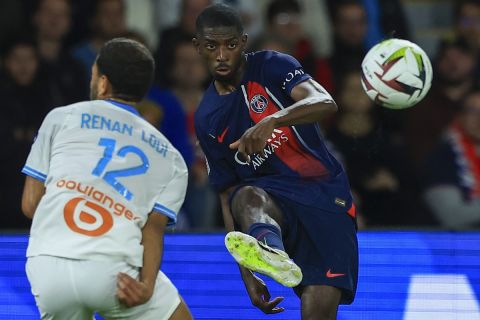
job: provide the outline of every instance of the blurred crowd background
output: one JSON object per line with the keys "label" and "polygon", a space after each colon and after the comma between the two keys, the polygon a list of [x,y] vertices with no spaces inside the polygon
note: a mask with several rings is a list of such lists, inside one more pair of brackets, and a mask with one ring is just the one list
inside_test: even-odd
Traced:
{"label": "blurred crowd background", "polygon": [[[339,107],[339,113],[322,123],[323,133],[335,154],[343,163],[348,173],[359,212],[359,228],[426,228],[471,229],[480,226],[480,92],[479,86],[480,1],[415,0],[223,0],[241,12],[249,38],[249,51],[271,49],[291,54],[301,62],[308,73],[333,94]],[[212,1],[206,0],[0,0],[0,123],[1,145],[0,229],[15,230],[27,229],[30,223],[20,212],[20,201],[24,178],[20,172],[43,117],[53,108],[89,99],[90,68],[101,45],[113,37],[128,37],[143,42],[154,54],[157,66],[155,83],[139,109],[143,116],[165,134],[183,155],[190,171],[190,180],[186,200],[179,217],[177,231],[213,231],[223,227],[217,196],[208,186],[204,157],[197,144],[193,127],[193,115],[210,78],[191,42],[194,35],[196,15]],[[360,82],[360,66],[365,53],[376,43],[392,36],[412,40],[426,50],[434,66],[434,81],[429,94],[419,105],[407,110],[390,110],[373,105],[363,91]]]}

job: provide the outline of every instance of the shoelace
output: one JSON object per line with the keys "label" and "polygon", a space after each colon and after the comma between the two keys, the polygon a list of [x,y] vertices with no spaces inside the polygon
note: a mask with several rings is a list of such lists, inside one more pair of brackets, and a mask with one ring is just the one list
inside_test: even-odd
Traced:
{"label": "shoelace", "polygon": [[264,250],[278,255],[283,256],[282,254],[281,254],[277,251],[272,248],[271,248],[266,244],[266,240],[264,244],[262,241],[258,241],[259,246]]}

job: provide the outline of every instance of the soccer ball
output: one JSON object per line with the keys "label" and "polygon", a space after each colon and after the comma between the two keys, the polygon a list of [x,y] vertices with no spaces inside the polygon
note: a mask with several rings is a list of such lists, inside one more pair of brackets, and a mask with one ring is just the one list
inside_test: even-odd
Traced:
{"label": "soccer ball", "polygon": [[363,88],[372,101],[384,107],[395,109],[402,109],[411,107],[423,99],[429,90],[431,86],[432,77],[433,73],[431,64],[429,59],[425,52],[417,45],[409,41],[400,39],[389,39],[378,44],[369,50],[362,63],[362,69],[361,80]]}

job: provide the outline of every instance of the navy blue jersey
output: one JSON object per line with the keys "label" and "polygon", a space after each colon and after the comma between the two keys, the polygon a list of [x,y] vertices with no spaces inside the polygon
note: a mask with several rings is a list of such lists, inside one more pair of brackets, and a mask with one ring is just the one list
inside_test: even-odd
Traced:
{"label": "navy blue jersey", "polygon": [[[290,96],[291,90],[298,84],[311,78],[293,57],[273,51],[263,51],[248,54],[244,76],[236,91],[229,94],[219,95],[213,83],[207,89],[195,115],[195,126],[198,139],[208,161],[210,182],[217,191],[222,191],[231,186],[238,185],[254,185],[278,197],[284,197],[303,204],[316,206],[328,211],[344,211],[351,207],[351,196],[346,175],[342,167],[326,148],[318,124],[314,124],[280,127],[275,129],[264,150],[265,155],[252,155],[250,164],[243,160],[238,151],[229,149],[229,144],[239,139],[247,129],[253,126],[265,117],[290,106],[295,102]],[[325,91],[325,99],[331,99],[330,95]]]}

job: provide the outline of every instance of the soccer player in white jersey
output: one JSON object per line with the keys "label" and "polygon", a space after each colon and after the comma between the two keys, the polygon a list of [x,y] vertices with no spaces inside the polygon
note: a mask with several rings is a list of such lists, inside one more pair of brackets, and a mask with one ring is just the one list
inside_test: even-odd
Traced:
{"label": "soccer player in white jersey", "polygon": [[91,319],[96,311],[106,319],[193,319],[187,306],[169,279],[159,270],[163,249],[164,230],[168,223],[175,223],[177,213],[184,199],[187,182],[187,168],[181,156],[161,133],[139,116],[133,105],[142,99],[152,82],[154,71],[154,63],[150,52],[138,42],[122,38],[108,41],[101,50],[92,69],[91,100],[54,109],[45,118],[22,171],[27,175],[22,201],[22,211],[33,220],[27,254],[27,273],[42,319]]}

